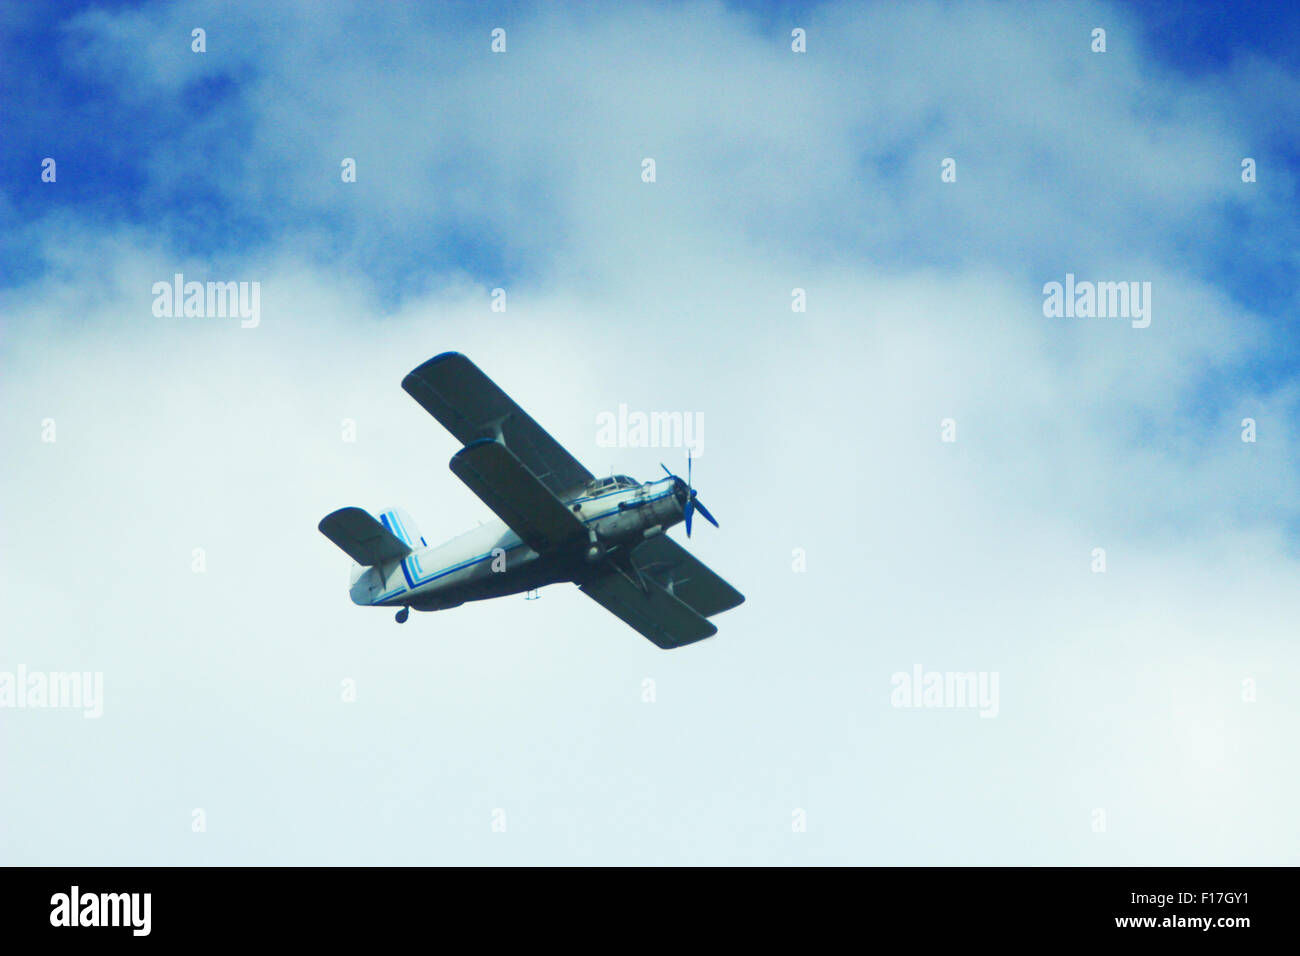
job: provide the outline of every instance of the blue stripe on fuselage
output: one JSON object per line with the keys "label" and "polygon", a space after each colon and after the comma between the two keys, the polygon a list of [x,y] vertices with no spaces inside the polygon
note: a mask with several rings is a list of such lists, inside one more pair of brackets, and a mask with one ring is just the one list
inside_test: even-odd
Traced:
{"label": "blue stripe on fuselage", "polygon": [[[492,557],[497,548],[495,547],[490,551],[423,576],[423,570],[419,564],[418,554],[414,553],[402,559],[401,566],[409,589],[412,590],[448,574],[458,571]],[[584,525],[619,512],[620,508],[616,507],[596,515],[580,519]],[[648,504],[670,496],[674,490],[670,486],[665,492],[643,499],[642,504]],[[381,515],[381,520],[387,530],[395,531],[388,519],[390,511]],[[386,600],[399,594],[403,591],[399,589],[389,594],[379,595],[375,601]],[[601,495],[576,499],[570,504],[590,500],[597,500],[611,495]],[[506,552],[525,546],[523,541],[501,549]],[[415,577],[408,566],[408,561],[414,563]],[[625,492],[629,489],[620,489],[616,494]]]}
{"label": "blue stripe on fuselage", "polygon": [[[407,558],[404,557],[400,563],[405,578],[407,582],[408,587],[413,590],[416,585],[413,580],[407,566]],[[386,530],[394,533],[393,525],[390,521],[390,516],[396,521],[395,515],[391,512],[384,512],[381,516],[381,521]],[[402,540],[409,546],[409,541]]]}

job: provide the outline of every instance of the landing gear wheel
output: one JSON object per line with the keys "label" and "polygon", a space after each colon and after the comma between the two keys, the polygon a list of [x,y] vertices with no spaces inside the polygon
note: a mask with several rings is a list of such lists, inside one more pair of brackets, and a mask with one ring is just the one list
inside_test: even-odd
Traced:
{"label": "landing gear wheel", "polygon": [[409,617],[410,609],[409,607],[402,607],[397,613],[395,617],[396,622],[400,624],[405,623]]}

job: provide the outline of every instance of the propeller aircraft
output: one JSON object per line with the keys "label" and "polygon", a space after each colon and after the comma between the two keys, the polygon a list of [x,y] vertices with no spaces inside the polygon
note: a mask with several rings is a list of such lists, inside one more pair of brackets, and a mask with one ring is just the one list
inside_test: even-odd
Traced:
{"label": "propeller aircraft", "polygon": [[431,548],[403,509],[383,510],[377,519],[357,506],[338,509],[321,520],[318,530],[354,560],[350,596],[355,605],[397,607],[396,621],[404,624],[411,610],[441,611],[468,602],[533,591],[546,585],[568,581],[661,648],[670,649],[706,639],[718,631],[708,618],[742,604],[744,596],[668,536],[668,528],[682,522],[689,538],[695,513],[719,527],[693,486],[689,455],[686,480],[661,465],[667,477],[643,483],[621,474],[598,480],[463,354],[448,351],[427,361],[405,376],[401,386],[463,445],[448,466],[500,519]]}

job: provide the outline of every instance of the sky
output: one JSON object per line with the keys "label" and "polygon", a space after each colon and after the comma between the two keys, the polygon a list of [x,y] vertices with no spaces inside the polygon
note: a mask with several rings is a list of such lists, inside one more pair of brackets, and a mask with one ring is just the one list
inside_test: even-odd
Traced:
{"label": "sky", "polygon": [[[100,674],[103,713],[0,704],[0,862],[24,865],[267,864],[1182,865],[1297,864],[1300,596],[1300,356],[1293,331],[1300,260],[1300,13],[1292,6],[1089,3],[231,4],[0,4],[0,600],[0,673]],[[432,544],[493,517],[445,466],[459,445],[399,387],[405,373],[447,349],[464,352],[592,471],[649,479],[685,467],[685,448],[608,447],[598,439],[601,413],[682,411],[703,427],[694,483],[721,527],[698,524],[688,548],[748,596],[702,644],[664,653],[569,585],[393,622],[392,612],[350,604],[347,560],[315,528],[336,507],[405,508]],[[258,283],[257,317],[158,315],[155,288],[180,273],[188,280]],[[1045,286],[1068,278],[1147,287],[1148,326],[1128,317],[1045,315]],[[996,679],[996,707],[900,697],[900,682],[916,673]]]}

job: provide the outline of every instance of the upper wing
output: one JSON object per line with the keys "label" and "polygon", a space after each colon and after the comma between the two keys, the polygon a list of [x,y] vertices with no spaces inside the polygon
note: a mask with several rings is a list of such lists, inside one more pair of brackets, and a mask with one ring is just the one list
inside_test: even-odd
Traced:
{"label": "upper wing", "polygon": [[592,474],[544,430],[469,359],[459,353],[447,352],[432,358],[408,374],[402,381],[402,387],[465,446],[481,438],[498,438],[531,473],[551,492],[558,495],[583,485],[593,478]]}
{"label": "upper wing", "polygon": [[673,594],[703,617],[709,617],[740,605],[745,599],[743,595],[676,542],[662,533],[639,544],[631,553],[631,564],[642,574],[669,588]]}
{"label": "upper wing", "polygon": [[605,574],[592,578],[581,585],[581,590],[661,648],[670,649],[699,641],[715,634],[717,630],[715,626],[653,580],[643,579],[640,586],[618,569],[611,568]]}
{"label": "upper wing", "polygon": [[582,521],[533,475],[507,447],[492,439],[483,439],[470,443],[451,459],[448,467],[473,491],[532,549],[541,553],[586,539],[587,531]]}
{"label": "upper wing", "polygon": [[363,509],[355,507],[345,507],[329,514],[319,522],[318,528],[324,535],[361,565],[372,566],[410,553],[412,549]]}

